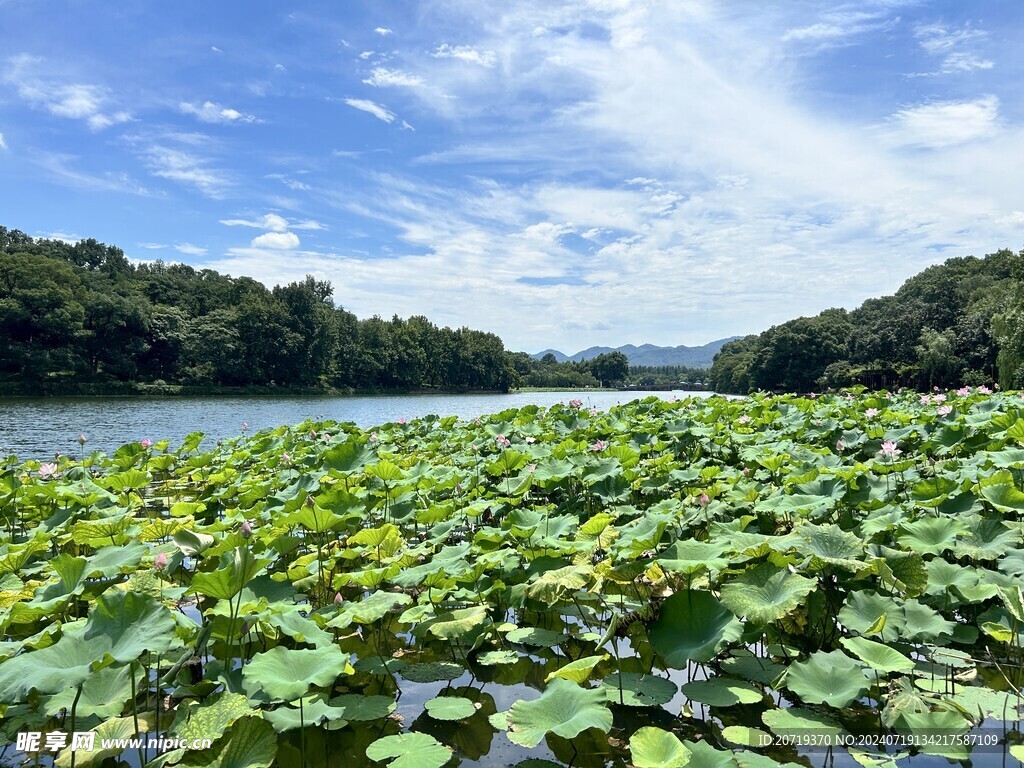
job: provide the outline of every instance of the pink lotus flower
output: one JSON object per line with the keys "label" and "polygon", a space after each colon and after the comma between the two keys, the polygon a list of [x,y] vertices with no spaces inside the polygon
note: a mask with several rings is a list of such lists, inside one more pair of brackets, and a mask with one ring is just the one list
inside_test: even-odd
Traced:
{"label": "pink lotus flower", "polygon": [[84,445],[85,444],[87,440],[86,435],[83,433],[78,436],[78,441],[80,445]]}
{"label": "pink lotus flower", "polygon": [[51,479],[57,472],[58,468],[56,464],[52,463],[45,463],[40,465],[38,470],[38,474],[41,479]]}
{"label": "pink lotus flower", "polygon": [[589,412],[591,416],[597,416],[599,412],[597,408],[591,408]]}
{"label": "pink lotus flower", "polygon": [[702,493],[699,498],[700,505],[706,507],[710,502],[710,498],[706,493]]}
{"label": "pink lotus flower", "polygon": [[325,443],[331,440],[331,435],[325,433],[323,434],[322,435],[322,439]]}
{"label": "pink lotus flower", "polygon": [[594,452],[599,452],[607,449],[608,443],[600,439],[598,439],[589,449]]}
{"label": "pink lotus flower", "polygon": [[140,443],[141,447],[145,449],[149,449],[153,444],[151,440],[145,437]]}
{"label": "pink lotus flower", "polygon": [[241,523],[240,530],[241,535],[245,538],[251,537],[253,530],[250,521],[246,520]]}
{"label": "pink lotus flower", "polygon": [[984,385],[977,387],[977,392],[983,394],[987,395],[992,394],[992,390],[988,387]]}
{"label": "pink lotus flower", "polygon": [[746,424],[750,422],[750,417],[745,414],[737,418],[737,422],[741,424]]}
{"label": "pink lotus flower", "polygon": [[839,439],[836,444],[836,449],[839,453],[843,451],[845,446],[844,445],[843,440]]}
{"label": "pink lotus flower", "polygon": [[291,462],[291,458],[289,454],[287,453],[282,453],[281,457],[281,461],[286,464],[292,463]]}
{"label": "pink lotus flower", "polygon": [[573,399],[569,401],[569,406],[574,409],[579,409],[582,405],[582,400],[578,399]]}
{"label": "pink lotus flower", "polygon": [[970,387],[964,386],[957,390],[957,394],[963,396],[969,396],[971,393]]}
{"label": "pink lotus flower", "polygon": [[903,452],[897,447],[897,443],[893,441],[886,441],[882,443],[880,453],[883,455],[891,458],[902,454]]}
{"label": "pink lotus flower", "polygon": [[947,395],[943,393],[933,395],[932,400],[933,403],[938,404],[945,402],[947,399]]}
{"label": "pink lotus flower", "polygon": [[163,571],[167,568],[168,562],[168,558],[165,552],[159,552],[154,561],[153,568],[157,571]]}
{"label": "pink lotus flower", "polygon": [[933,386],[933,388],[932,388],[934,392],[939,392],[939,387],[937,386]]}
{"label": "pink lotus flower", "polygon": [[531,464],[527,466],[527,471],[531,473],[535,472],[536,468],[536,464]]}
{"label": "pink lotus flower", "polygon": [[311,429],[309,433],[310,438],[315,440],[317,436],[317,432],[315,430]]}
{"label": "pink lotus flower", "polygon": [[920,403],[923,405],[927,405],[930,403],[931,399],[928,395],[922,395],[920,398]]}
{"label": "pink lotus flower", "polygon": [[341,593],[337,591],[333,601],[335,605],[341,605],[343,602],[343,598]]}
{"label": "pink lotus flower", "polygon": [[750,472],[750,471],[749,467],[744,467],[741,473],[745,476],[749,476]]}
{"label": "pink lotus flower", "polygon": [[379,438],[377,434],[376,433],[372,433],[369,437],[369,441],[372,442],[377,442]]}
{"label": "pink lotus flower", "polygon": [[397,419],[397,423],[401,425],[403,425],[407,423],[407,418],[403,417]]}
{"label": "pink lotus flower", "polygon": [[510,440],[506,438],[504,434],[499,434],[495,439],[496,444],[501,448],[509,448],[511,444]]}
{"label": "pink lotus flower", "polygon": [[865,416],[868,418],[873,418],[878,415],[879,411],[875,408],[868,408],[865,412]]}
{"label": "pink lotus flower", "polygon": [[952,412],[953,408],[949,405],[944,405],[937,409],[938,415],[943,416],[947,415]]}

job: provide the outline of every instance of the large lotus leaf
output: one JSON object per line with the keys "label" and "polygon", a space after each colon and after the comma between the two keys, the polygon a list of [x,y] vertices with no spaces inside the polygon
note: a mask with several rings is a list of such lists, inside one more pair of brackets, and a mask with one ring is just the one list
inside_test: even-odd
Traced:
{"label": "large lotus leaf", "polygon": [[348,441],[334,447],[322,454],[320,460],[323,466],[328,470],[344,474],[351,473],[363,468],[375,455],[363,445],[352,441]]}
{"label": "large lotus leaf", "polygon": [[272,726],[277,733],[282,733],[304,727],[313,727],[327,724],[328,729],[333,730],[347,725],[347,721],[343,719],[344,715],[344,708],[329,705],[320,695],[301,699],[302,706],[286,705],[264,711],[263,716]]}
{"label": "large lotus leaf", "polygon": [[249,705],[247,697],[241,694],[225,692],[217,695],[204,702],[186,701],[179,705],[174,721],[170,729],[175,738],[185,739],[190,741],[196,739],[218,740],[232,724],[244,717],[258,716],[257,712]]}
{"label": "large lotus leaf", "polygon": [[669,702],[678,692],[677,684],[666,678],[651,674],[624,672],[613,674],[603,680],[600,688],[611,702],[633,707],[659,707]]}
{"label": "large lotus leaf", "polygon": [[492,623],[485,606],[474,606],[466,608],[458,609],[442,614],[430,623],[428,629],[429,633],[442,640],[450,641],[457,640],[465,640],[471,636],[477,634]]}
{"label": "large lotus leaf", "polygon": [[409,681],[419,683],[429,683],[455,680],[462,676],[466,670],[460,665],[450,662],[413,663],[399,670],[401,676]]}
{"label": "large lotus leaf", "polygon": [[199,533],[188,530],[184,530],[178,532],[173,535],[172,539],[184,555],[194,557],[200,554],[215,544],[216,540],[214,536],[204,533]]}
{"label": "large lotus leaf", "polygon": [[674,594],[662,604],[659,617],[649,627],[649,637],[652,647],[672,668],[683,669],[690,660],[705,663],[713,659],[727,643],[737,640],[742,632],[742,626],[735,616],[707,591],[684,590]]}
{"label": "large lotus leaf", "polygon": [[467,719],[475,714],[477,709],[473,702],[466,698],[458,696],[441,696],[428,700],[425,704],[425,710],[430,717],[439,720],[447,721]]}
{"label": "large lotus leaf", "polygon": [[[773,737],[764,731],[759,729],[741,725],[733,725],[722,728],[722,736],[728,742],[739,746],[754,747],[762,747],[773,743]],[[753,753],[747,752],[737,752],[733,755],[742,768],[775,768],[779,764],[766,756],[756,755],[753,761],[745,760]],[[788,764],[794,768],[798,768],[797,764]]]}
{"label": "large lotus leaf", "polygon": [[675,542],[659,555],[657,562],[663,570],[687,574],[692,574],[706,569],[716,573],[727,567],[729,563],[728,559],[722,556],[726,547],[693,539],[686,539]]}
{"label": "large lotus leaf", "polygon": [[770,685],[785,671],[785,666],[764,658],[757,657],[752,655],[747,655],[727,659],[722,662],[722,670],[729,674]]}
{"label": "large lotus leaf", "polygon": [[1002,691],[996,691],[990,688],[979,686],[958,687],[952,699],[956,705],[966,710],[980,722],[986,718],[990,718],[1001,721],[1014,722],[1020,722],[1020,702],[1015,695]]}
{"label": "large lotus leaf", "polygon": [[441,768],[452,758],[452,751],[428,734],[415,732],[405,732],[378,739],[367,747],[366,756],[371,760],[382,762],[386,760],[391,768]]}
{"label": "large lotus leaf", "polygon": [[84,570],[85,577],[90,578],[99,577],[110,578],[133,569],[140,563],[143,557],[148,551],[145,545],[136,540],[122,546],[109,546],[103,547],[86,560],[86,566]]}
{"label": "large lotus leaf", "polygon": [[253,555],[247,547],[238,547],[222,557],[220,567],[212,572],[202,572],[195,574],[189,591],[215,598],[228,600],[235,597],[270,561]]}
{"label": "large lotus leaf", "polygon": [[909,672],[914,669],[914,661],[886,645],[861,637],[855,638],[845,638],[841,640],[842,645],[874,670],[882,673]]}
{"label": "large lotus leaf", "polygon": [[612,714],[605,704],[605,696],[601,691],[584,689],[567,680],[557,679],[550,682],[540,698],[532,701],[516,701],[508,712],[509,740],[524,747],[536,747],[549,732],[567,739],[573,738],[588,728],[595,728],[606,733],[612,728]]}
{"label": "large lotus leaf", "polygon": [[629,738],[629,746],[632,764],[638,768],[685,768],[690,760],[691,752],[674,734],[656,727],[641,727]]}
{"label": "large lotus leaf", "polygon": [[375,720],[385,717],[395,710],[396,703],[392,696],[352,694],[343,694],[330,699],[330,706],[344,709],[344,719],[351,721],[366,721]]}
{"label": "large lotus leaf", "polygon": [[834,651],[827,653],[819,651],[813,654],[805,661],[792,664],[787,672],[785,685],[805,702],[820,704],[824,703],[837,708],[844,707],[864,693],[869,685],[862,666],[841,651]]}
{"label": "large lotus leaf", "polygon": [[936,610],[915,600],[907,600],[903,607],[902,639],[917,642],[942,644],[950,639],[956,628],[956,623],[944,619]]}
{"label": "large lotus leaf", "polygon": [[681,689],[684,695],[693,700],[709,706],[722,707],[734,706],[738,704],[752,704],[760,702],[764,695],[761,690],[750,684],[742,681],[718,677],[709,679],[692,681],[683,685]]}
{"label": "large lotus leaf", "polygon": [[312,619],[302,616],[297,605],[294,608],[283,613],[274,612],[269,615],[266,620],[268,624],[299,643],[304,643],[318,647],[328,646],[334,644],[334,636],[320,628]]}
{"label": "large lotus leaf", "polygon": [[843,736],[846,732],[835,720],[821,713],[796,707],[770,709],[764,712],[761,717],[762,721],[773,733],[779,736],[802,737],[810,734],[835,737]]}
{"label": "large lotus leaf", "polygon": [[[569,663],[551,673],[545,678],[545,682],[549,682],[553,679],[560,678],[568,680],[581,685],[588,680],[594,668],[603,661],[610,657],[606,654],[584,657]],[[518,659],[518,654],[516,654],[513,662]]]}
{"label": "large lotus leaf", "polygon": [[797,528],[790,537],[794,543],[794,548],[802,554],[810,556],[812,569],[819,570],[828,567],[836,567],[851,571],[857,571],[867,566],[863,561],[864,553],[864,544],[861,539],[833,524],[823,526],[807,524]]}
{"label": "large lotus leaf", "polygon": [[[131,696],[131,665],[116,667],[106,667],[90,675],[82,685],[76,711],[78,717],[97,717],[101,720],[119,716]],[[58,715],[63,709],[70,713],[78,691],[77,687],[70,687],[48,699],[45,705],[45,712],[50,715]]]}
{"label": "large lotus leaf", "polygon": [[[131,716],[107,719],[92,730],[95,734],[94,748],[90,751],[82,749],[64,749],[53,763],[56,768],[70,768],[74,755],[76,768],[87,768],[100,765],[108,758],[121,754],[124,750],[123,740],[139,737],[146,739],[145,734],[152,728],[151,714],[139,715],[139,728],[135,727],[135,719]],[[104,746],[105,742],[111,746]]]}
{"label": "large lotus leaf", "polygon": [[545,571],[528,583],[526,590],[527,596],[550,605],[572,596],[576,592],[587,587],[593,581],[594,571],[592,566],[582,566],[576,565]]}
{"label": "large lotus leaf", "polygon": [[137,593],[115,591],[100,595],[84,628],[77,631],[67,630],[57,643],[33,652],[23,653],[0,664],[0,701],[7,702],[21,701],[33,688],[42,693],[56,693],[78,685],[88,678],[93,669],[115,662],[126,663],[136,659],[148,650],[157,653],[166,651],[175,640],[175,619],[155,598]]}
{"label": "large lotus leaf", "polygon": [[[518,652],[511,650],[506,651],[502,650],[490,651],[480,654],[476,659],[477,663],[486,666],[507,665],[516,663],[520,657]],[[548,678],[552,676],[563,676],[552,673]]]}
{"label": "large lotus leaf", "polygon": [[256,654],[242,670],[247,692],[262,690],[274,700],[291,701],[305,695],[311,686],[328,687],[340,676],[354,671],[350,665],[348,656],[335,645],[313,649],[293,649],[277,646],[265,652]]}
{"label": "large lotus leaf", "polygon": [[688,768],[737,768],[737,764],[731,751],[725,751],[714,748],[706,741],[693,742],[688,740],[683,742],[684,746],[691,752]]}
{"label": "large lotus leaf", "polygon": [[1003,470],[993,475],[982,479],[980,486],[980,492],[985,499],[1001,512],[1014,514],[1024,512],[1024,492],[1016,487],[1012,473],[1007,470]]}
{"label": "large lotus leaf", "polygon": [[966,531],[966,527],[960,521],[943,517],[926,517],[910,523],[904,523],[900,526],[904,532],[897,536],[899,543],[906,548],[923,555],[929,554],[938,555],[954,547],[958,535]]}
{"label": "large lotus leaf", "polygon": [[779,569],[767,563],[763,563],[745,572],[721,588],[721,601],[729,610],[751,622],[763,624],[777,621],[797,607],[816,586],[817,582],[794,574],[786,569]]}
{"label": "large lotus leaf", "polygon": [[228,733],[207,750],[187,752],[180,764],[184,766],[196,766],[196,768],[267,768],[274,763],[277,751],[278,737],[269,723],[258,717],[246,717],[235,722]]}
{"label": "large lotus leaf", "polygon": [[883,641],[893,642],[900,638],[903,627],[905,623],[903,606],[893,598],[866,591],[857,591],[849,596],[843,608],[839,611],[838,618],[842,625],[861,634],[880,636]]}
{"label": "large lotus leaf", "polygon": [[509,642],[526,645],[541,647],[551,647],[559,645],[568,639],[564,634],[543,628],[535,627],[520,627],[509,632],[506,637]]}
{"label": "large lotus leaf", "polygon": [[954,554],[958,557],[967,557],[977,560],[994,560],[1002,556],[1008,550],[1020,544],[1021,532],[1012,530],[998,519],[977,516],[968,521],[968,529],[955,544]]}

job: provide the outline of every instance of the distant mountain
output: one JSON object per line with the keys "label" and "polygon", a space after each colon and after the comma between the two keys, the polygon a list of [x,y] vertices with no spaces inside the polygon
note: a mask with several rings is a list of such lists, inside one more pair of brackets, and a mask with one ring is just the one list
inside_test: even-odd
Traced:
{"label": "distant mountain", "polygon": [[709,368],[715,355],[725,343],[740,338],[735,336],[710,342],[702,346],[690,347],[682,345],[674,347],[661,347],[649,344],[639,345],[626,345],[615,348],[599,346],[592,347],[569,356],[557,350],[550,349],[531,355],[535,359],[541,359],[547,354],[552,354],[558,362],[572,361],[576,362],[597,357],[602,354],[618,351],[626,355],[631,366],[654,366],[677,365],[701,368]]}

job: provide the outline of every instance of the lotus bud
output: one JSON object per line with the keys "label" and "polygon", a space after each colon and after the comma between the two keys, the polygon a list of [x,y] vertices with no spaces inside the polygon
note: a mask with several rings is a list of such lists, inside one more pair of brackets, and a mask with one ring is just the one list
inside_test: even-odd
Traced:
{"label": "lotus bud", "polygon": [[84,445],[85,444],[87,440],[86,435],[83,433],[78,436],[78,441],[80,445]]}
{"label": "lotus bud", "polygon": [[245,538],[251,537],[252,533],[252,527],[249,521],[245,520],[241,525],[240,530],[241,535]]}
{"label": "lotus bud", "polygon": [[710,498],[706,493],[702,493],[699,499],[700,505],[706,507],[710,502]]}
{"label": "lotus bud", "polygon": [[149,449],[152,445],[152,441],[147,438],[142,440],[140,444],[145,449]]}
{"label": "lotus bud", "polygon": [[333,601],[335,605],[341,605],[343,602],[343,598],[341,593],[337,592],[335,596]]}
{"label": "lotus bud", "polygon": [[165,552],[159,552],[154,561],[153,568],[157,571],[163,571],[167,568],[168,562],[168,558]]}
{"label": "lotus bud", "polygon": [[314,498],[310,495],[308,493],[305,502],[306,506],[313,508],[315,504]]}

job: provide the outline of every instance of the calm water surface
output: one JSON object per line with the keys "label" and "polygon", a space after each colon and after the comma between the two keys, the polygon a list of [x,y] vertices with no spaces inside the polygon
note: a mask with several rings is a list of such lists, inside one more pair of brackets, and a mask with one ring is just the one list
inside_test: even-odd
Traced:
{"label": "calm water surface", "polygon": [[78,453],[77,435],[87,435],[86,451],[99,450],[109,453],[122,444],[147,438],[155,442],[166,439],[176,445],[190,432],[201,431],[211,440],[238,435],[247,421],[250,432],[311,419],[327,419],[352,422],[364,428],[403,418],[456,415],[465,419],[531,404],[547,406],[579,397],[587,406],[601,409],[653,395],[664,399],[711,395],[707,392],[675,392],[562,391],[503,394],[399,395],[331,397],[137,397],[18,398],[0,399],[0,455],[14,453],[23,458],[43,458],[57,451]]}

